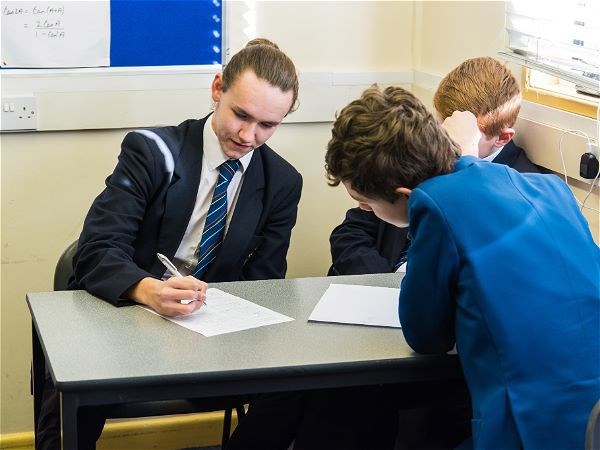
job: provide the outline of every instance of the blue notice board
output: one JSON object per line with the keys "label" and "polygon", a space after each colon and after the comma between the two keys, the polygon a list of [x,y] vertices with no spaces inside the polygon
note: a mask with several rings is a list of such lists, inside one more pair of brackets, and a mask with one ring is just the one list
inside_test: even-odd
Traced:
{"label": "blue notice board", "polygon": [[222,63],[223,0],[111,0],[107,3],[57,0],[30,0],[26,1],[5,1],[0,9],[2,24],[1,68],[50,68],[166,66],[185,65],[213,65]]}
{"label": "blue notice board", "polygon": [[222,0],[111,0],[110,6],[111,28],[110,67],[135,66],[203,65],[222,64]]}

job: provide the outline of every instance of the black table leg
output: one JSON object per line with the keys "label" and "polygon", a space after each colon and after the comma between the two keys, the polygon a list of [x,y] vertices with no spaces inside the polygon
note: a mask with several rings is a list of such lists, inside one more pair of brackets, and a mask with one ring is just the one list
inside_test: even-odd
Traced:
{"label": "black table leg", "polygon": [[45,379],[45,359],[36,329],[32,322],[32,361],[31,386],[34,399],[34,436],[36,436],[37,432],[41,408],[42,399],[42,395]]}
{"label": "black table leg", "polygon": [[67,394],[61,393],[62,433],[63,450],[77,450],[78,438],[78,414],[79,404],[78,397],[73,394]]}

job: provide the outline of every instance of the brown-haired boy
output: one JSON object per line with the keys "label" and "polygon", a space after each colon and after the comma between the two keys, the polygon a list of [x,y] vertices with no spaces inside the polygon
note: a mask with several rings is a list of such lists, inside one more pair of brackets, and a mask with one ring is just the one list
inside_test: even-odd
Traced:
{"label": "brown-haired boy", "polygon": [[[600,382],[600,341],[596,339],[600,320],[600,252],[570,190],[558,177],[538,174],[522,174],[508,167],[463,155],[451,137],[417,99],[403,88],[392,87],[382,90],[374,86],[342,110],[334,124],[326,156],[327,175],[332,185],[343,184],[360,207],[397,226],[410,227],[412,239],[407,270],[400,289],[399,314],[405,340],[419,353],[445,353],[456,345],[473,403],[472,444],[474,448],[529,448],[562,449],[583,447],[587,417],[597,399]],[[454,113],[448,119],[455,138],[469,138],[477,120],[471,113]]]}
{"label": "brown-haired boy", "polygon": [[[521,172],[543,173],[547,171],[529,161],[523,149],[514,144],[513,139],[515,132],[513,128],[518,115],[521,103],[521,95],[517,80],[507,67],[491,57],[480,57],[467,60],[451,71],[441,82],[434,96],[433,102],[439,119],[443,120],[451,115],[455,111],[469,111],[475,114],[482,135],[478,144],[480,158],[507,165]],[[330,238],[332,261],[329,275],[343,275],[394,272],[406,261],[407,239],[408,229],[392,226],[380,220],[372,213],[353,208],[347,212],[345,220],[333,230]]]}

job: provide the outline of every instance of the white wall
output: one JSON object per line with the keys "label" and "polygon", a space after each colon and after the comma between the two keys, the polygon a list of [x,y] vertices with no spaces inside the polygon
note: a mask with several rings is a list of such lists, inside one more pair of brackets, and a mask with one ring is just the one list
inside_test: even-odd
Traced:
{"label": "white wall", "polygon": [[412,39],[414,6],[413,2],[383,1],[263,1],[257,3],[257,32],[274,38],[277,42],[294,60],[301,71],[392,71],[412,69]]}

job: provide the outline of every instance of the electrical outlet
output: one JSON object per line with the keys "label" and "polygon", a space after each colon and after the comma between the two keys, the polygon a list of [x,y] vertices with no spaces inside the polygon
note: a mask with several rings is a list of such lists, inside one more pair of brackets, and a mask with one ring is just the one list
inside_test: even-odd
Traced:
{"label": "electrical outlet", "polygon": [[591,153],[598,159],[600,159],[600,153],[598,144],[593,142],[589,142],[587,145],[587,152]]}
{"label": "electrical outlet", "polygon": [[29,96],[20,96],[2,97],[1,102],[1,131],[33,130],[37,130],[37,108],[35,95]]}

